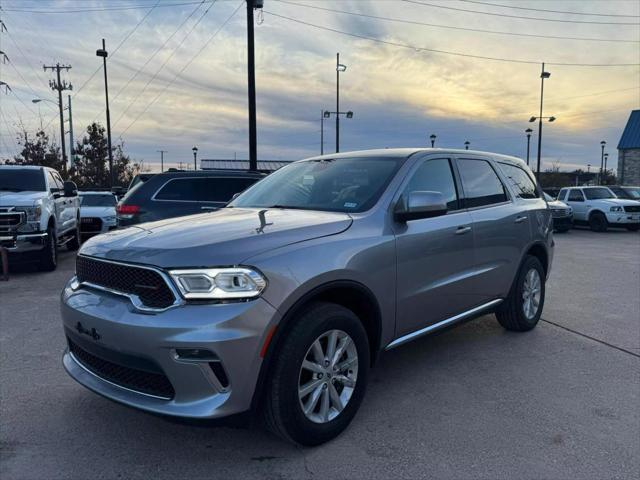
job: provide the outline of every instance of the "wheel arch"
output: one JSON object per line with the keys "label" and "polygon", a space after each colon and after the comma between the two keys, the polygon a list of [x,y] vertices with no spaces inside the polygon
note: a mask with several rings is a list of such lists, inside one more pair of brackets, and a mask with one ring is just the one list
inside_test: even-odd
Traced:
{"label": "wheel arch", "polygon": [[374,364],[380,351],[380,347],[382,327],[382,313],[378,302],[372,291],[364,285],[358,282],[350,280],[337,280],[328,282],[318,286],[301,296],[286,312],[278,324],[266,350],[252,399],[252,409],[256,410],[261,402],[273,360],[284,338],[288,327],[295,319],[297,314],[313,302],[324,301],[338,304],[354,312],[362,322],[367,334],[370,346],[370,363]]}

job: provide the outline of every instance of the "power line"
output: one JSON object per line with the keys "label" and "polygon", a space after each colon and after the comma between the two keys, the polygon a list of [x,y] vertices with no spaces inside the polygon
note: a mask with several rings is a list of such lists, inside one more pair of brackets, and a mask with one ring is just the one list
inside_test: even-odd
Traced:
{"label": "power line", "polygon": [[483,5],[498,7],[529,11],[566,14],[582,16],[612,17],[627,17],[636,18],[640,17],[640,16],[636,15],[610,14],[594,13],[590,13],[570,11],[563,11],[546,9],[530,8],[511,5],[499,4],[490,2],[486,2],[475,0],[458,0],[462,2]]}
{"label": "power line", "polygon": [[534,34],[489,30],[471,28],[429,23],[417,21],[394,18],[373,15],[324,7],[320,7],[315,5],[302,4],[286,0],[275,0],[283,3],[301,7],[331,12],[344,14],[373,19],[407,24],[431,27],[491,34],[537,38],[568,40],[585,41],[625,43],[640,43],[640,41],[636,40],[604,39],[600,38],[558,36]]}
{"label": "power line", "polygon": [[[196,12],[205,1],[201,1],[193,10],[180,24],[168,38],[164,42],[161,46],[157,48],[153,54],[146,60],[144,64],[137,69],[137,70],[118,91],[113,98],[114,102],[119,96],[139,74],[151,61],[160,51],[162,51],[167,44]],[[94,121],[100,115],[104,112],[104,108],[101,112],[94,117]]]}
{"label": "power line", "polygon": [[123,118],[130,109],[145,92],[151,83],[164,68],[182,46],[187,39],[203,19],[208,13],[215,3],[216,0],[210,5],[206,9],[193,25],[177,46],[163,62],[160,67],[146,83],[142,89],[136,94],[134,99],[127,106],[114,123],[114,127]]}
{"label": "power line", "polygon": [[228,23],[233,18],[237,12],[244,4],[244,0],[242,0],[231,14],[215,32],[209,37],[205,43],[190,59],[173,78],[156,96],[153,100],[146,105],[144,110],[133,120],[119,136],[120,140],[122,137],[160,97],[176,80],[205,49],[209,44]]}
{"label": "power line", "polygon": [[561,23],[586,24],[613,25],[638,25],[638,22],[613,22],[591,21],[568,20],[552,19],[536,17],[519,16],[499,13],[471,10],[448,6],[435,4],[414,0],[400,0],[405,2],[429,7],[438,8],[469,13],[481,14],[484,15],[528,20]]}
{"label": "power line", "polygon": [[[436,49],[416,46],[408,44],[384,40],[377,38],[351,32],[347,32],[333,28],[321,26],[268,11],[263,9],[264,13],[287,20],[322,30],[328,31],[387,45],[405,48],[420,52],[430,52],[462,57],[503,62],[525,64],[533,64],[538,65],[542,62],[533,60],[513,59],[497,57],[491,57]],[[640,64],[598,64],[576,63],[550,62],[544,62],[548,65],[559,66],[594,67],[619,67],[640,66]]]}
{"label": "power line", "polygon": [[[151,8],[149,4],[144,5],[137,5],[106,7],[86,8],[82,8],[51,10],[41,10],[25,8],[3,8],[3,10],[14,12],[34,13],[41,14],[59,14],[82,13],[131,10]],[[202,3],[199,1],[189,1],[185,2],[181,2],[161,4],[157,7],[169,7],[191,5]],[[214,0],[205,0],[209,2]]]}

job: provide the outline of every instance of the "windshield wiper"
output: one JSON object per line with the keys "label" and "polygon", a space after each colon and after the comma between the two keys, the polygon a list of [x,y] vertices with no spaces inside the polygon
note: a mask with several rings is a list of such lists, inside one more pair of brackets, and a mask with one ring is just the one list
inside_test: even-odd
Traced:
{"label": "windshield wiper", "polygon": [[303,210],[307,210],[307,208],[306,207],[296,206],[283,205],[279,204],[275,204],[275,205],[266,206],[262,207],[256,207],[259,208],[265,208],[284,209],[292,209]]}

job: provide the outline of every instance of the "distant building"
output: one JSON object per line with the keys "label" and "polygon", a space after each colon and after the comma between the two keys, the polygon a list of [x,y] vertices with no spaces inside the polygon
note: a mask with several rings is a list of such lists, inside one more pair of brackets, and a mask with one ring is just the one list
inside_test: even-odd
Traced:
{"label": "distant building", "polygon": [[[210,159],[203,159],[199,161],[201,170],[221,169],[244,170],[249,170],[249,160]],[[265,173],[270,173],[290,163],[290,161],[260,160],[257,163],[258,170]]]}
{"label": "distant building", "polygon": [[618,151],[618,178],[620,184],[636,186],[640,185],[640,110],[633,110],[626,125],[617,147]]}

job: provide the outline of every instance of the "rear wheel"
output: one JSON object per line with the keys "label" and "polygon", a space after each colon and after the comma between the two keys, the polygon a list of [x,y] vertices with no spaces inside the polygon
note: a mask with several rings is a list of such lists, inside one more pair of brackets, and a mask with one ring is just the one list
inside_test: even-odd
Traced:
{"label": "rear wheel", "polygon": [[302,313],[288,332],[274,358],[264,409],[265,420],[268,428],[283,439],[303,445],[317,445],[333,439],[347,427],[357,412],[365,392],[369,366],[369,348],[366,331],[356,315],[344,307],[329,303],[314,303]]}
{"label": "rear wheel", "polygon": [[597,232],[607,232],[608,223],[606,218],[604,214],[600,212],[595,212],[590,215],[589,220],[589,225],[592,231]]}
{"label": "rear wheel", "polygon": [[57,265],[57,257],[58,253],[57,240],[54,227],[50,225],[47,230],[47,238],[44,247],[40,253],[39,269],[42,271],[52,271],[56,269]]}
{"label": "rear wheel", "polygon": [[539,321],[543,308],[545,296],[545,276],[543,267],[539,259],[529,255],[524,260],[508,298],[503,303],[496,312],[496,317],[499,323],[507,330],[523,332],[533,329]]}

